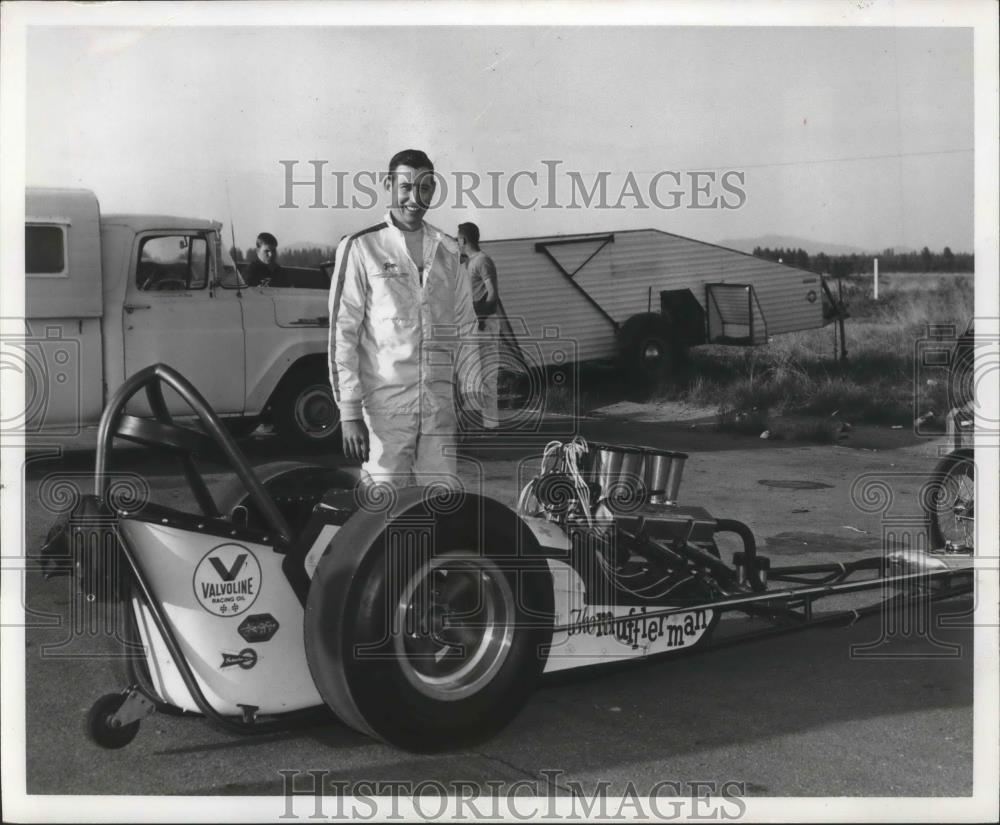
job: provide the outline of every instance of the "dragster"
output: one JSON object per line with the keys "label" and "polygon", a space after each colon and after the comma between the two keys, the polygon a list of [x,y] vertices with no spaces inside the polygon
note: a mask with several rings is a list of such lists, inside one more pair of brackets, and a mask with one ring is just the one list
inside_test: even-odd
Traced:
{"label": "dragster", "polygon": [[[339,720],[360,732],[411,751],[457,748],[495,734],[519,712],[543,673],[658,656],[711,644],[722,615],[736,613],[766,620],[736,639],[858,619],[859,615],[912,599],[944,599],[972,590],[973,555],[951,546],[935,551],[897,551],[858,561],[778,567],[760,554],[748,525],[677,502],[686,454],[642,447],[587,443],[579,438],[546,446],[538,474],[524,486],[516,507],[452,486],[395,488],[363,482],[359,470],[279,461],[253,468],[201,394],[179,372],[159,363],[135,374],[115,392],[100,421],[93,490],[52,528],[43,553],[51,568],[73,573],[86,600],[123,606],[127,669],[126,687],[98,698],[86,718],[87,733],[98,746],[119,749],[133,740],[144,717],[155,712],[199,716],[226,732],[248,734]],[[115,482],[116,445],[123,440],[177,458],[197,508],[194,513],[141,499]],[[862,609],[813,612],[817,599],[875,589],[885,598]],[[224,460],[234,477],[213,496],[197,460]],[[164,400],[165,389],[182,397],[193,414],[176,420]],[[741,549],[724,559],[717,537],[733,535]]]}

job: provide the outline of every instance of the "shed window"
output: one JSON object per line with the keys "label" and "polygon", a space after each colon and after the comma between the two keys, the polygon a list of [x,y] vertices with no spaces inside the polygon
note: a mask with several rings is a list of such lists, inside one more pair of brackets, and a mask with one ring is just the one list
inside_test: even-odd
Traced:
{"label": "shed window", "polygon": [[25,271],[27,275],[56,275],[63,274],[66,268],[65,255],[65,233],[63,227],[52,225],[27,225],[25,229]]}

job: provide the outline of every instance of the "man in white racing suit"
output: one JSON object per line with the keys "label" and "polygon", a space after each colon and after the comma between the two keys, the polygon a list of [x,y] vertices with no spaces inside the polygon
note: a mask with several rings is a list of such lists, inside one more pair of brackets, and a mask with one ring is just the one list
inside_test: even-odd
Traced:
{"label": "man in white racing suit", "polygon": [[422,220],[436,188],[432,162],[422,151],[410,149],[393,156],[385,186],[390,198],[389,211],[382,222],[342,239],[338,247],[336,272],[331,288],[329,362],[331,385],[341,414],[344,454],[360,461],[370,481],[396,485],[440,483],[457,488],[458,480],[454,446],[457,421],[454,398],[456,379],[472,407],[480,407],[479,358],[475,337],[477,325],[468,279],[460,270],[457,242]]}

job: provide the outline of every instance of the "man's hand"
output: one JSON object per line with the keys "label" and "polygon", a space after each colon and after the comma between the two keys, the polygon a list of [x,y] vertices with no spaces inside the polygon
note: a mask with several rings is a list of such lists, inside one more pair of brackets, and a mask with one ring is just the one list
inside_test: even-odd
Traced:
{"label": "man's hand", "polygon": [[369,443],[367,427],[362,420],[342,421],[342,428],[343,450],[345,457],[358,460],[363,462],[368,460],[369,452]]}

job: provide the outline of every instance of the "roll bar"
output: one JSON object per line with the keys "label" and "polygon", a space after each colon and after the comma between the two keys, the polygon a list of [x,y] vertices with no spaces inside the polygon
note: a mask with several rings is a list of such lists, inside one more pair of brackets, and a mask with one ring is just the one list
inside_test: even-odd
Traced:
{"label": "roll bar", "polygon": [[[174,454],[181,460],[185,476],[205,516],[215,518],[221,515],[193,459],[195,453],[220,452],[244,485],[262,517],[280,541],[288,545],[293,539],[286,521],[237,446],[233,438],[205,399],[191,383],[172,367],[158,363],[141,370],[126,380],[113,394],[101,417],[98,432],[94,495],[106,505],[111,480],[108,474],[115,436]],[[162,388],[164,383],[176,392],[188,405],[196,415],[204,432],[175,423],[165,403]],[[154,418],[143,418],[125,414],[125,406],[143,389]]]}

